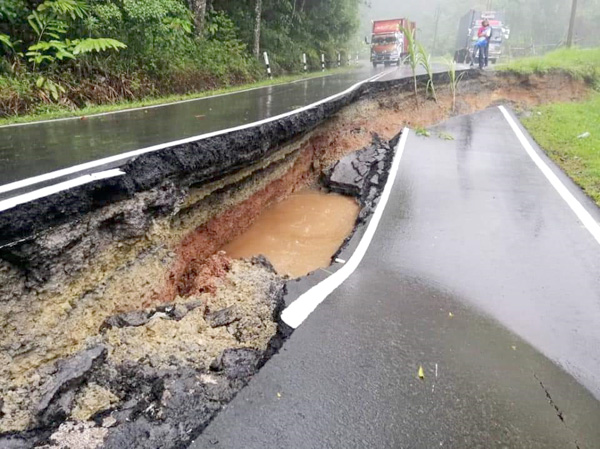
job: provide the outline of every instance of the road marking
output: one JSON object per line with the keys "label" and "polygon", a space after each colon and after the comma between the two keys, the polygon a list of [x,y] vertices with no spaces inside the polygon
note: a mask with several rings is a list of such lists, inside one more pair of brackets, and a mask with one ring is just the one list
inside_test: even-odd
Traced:
{"label": "road marking", "polygon": [[26,203],[43,197],[49,196],[56,193],[99,180],[123,175],[126,173],[118,169],[114,169],[78,177],[78,178],[37,190],[29,193],[14,197],[0,202],[0,212],[13,208],[20,204]]}
{"label": "road marking", "polygon": [[293,328],[298,328],[311,313],[337,288],[356,270],[367,251],[374,236],[392,191],[410,131],[407,127],[403,129],[401,138],[398,144],[388,179],[378,205],[357,248],[344,266],[328,278],[311,288],[284,310],[281,317],[286,324]]}
{"label": "road marking", "polygon": [[499,108],[529,156],[542,172],[555,189],[575,214],[579,220],[587,229],[597,242],[600,244],[600,225],[568,189],[544,161],[534,149],[525,135],[516,122],[504,106],[499,106]]}
{"label": "road marking", "polygon": [[0,186],[0,193],[4,193],[76,173],[80,171],[89,170],[145,154],[176,146],[207,139],[229,133],[255,127],[291,116],[306,111],[343,96],[346,95],[364,84],[376,80],[387,72],[383,72],[353,85],[347,89],[341,92],[301,108],[255,122],[184,139],[152,146],[89,162],[23,180]]}

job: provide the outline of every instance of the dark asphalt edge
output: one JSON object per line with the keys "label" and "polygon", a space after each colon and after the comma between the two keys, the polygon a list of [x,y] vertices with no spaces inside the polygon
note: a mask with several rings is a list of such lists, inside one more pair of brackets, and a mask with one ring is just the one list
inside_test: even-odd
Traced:
{"label": "dark asphalt edge", "polygon": [[[126,174],[115,178],[99,180],[26,203],[4,211],[0,212],[0,250],[23,240],[34,238],[38,234],[106,206],[114,202],[132,198],[135,194],[159,187],[166,182],[171,182],[180,188],[207,183],[231,174],[277,152],[281,146],[299,138],[336,114],[343,108],[363,98],[392,89],[409,89],[412,85],[412,76],[388,81],[364,83],[353,90],[333,100],[274,121],[208,138],[199,137],[196,141],[165,148],[127,160],[121,167]],[[447,73],[436,73],[433,82],[442,83],[450,81]],[[477,78],[479,73],[472,70],[464,70],[466,78]],[[422,84],[427,81],[428,75],[418,75],[417,80]],[[107,167],[99,167],[95,172],[104,171]]]}

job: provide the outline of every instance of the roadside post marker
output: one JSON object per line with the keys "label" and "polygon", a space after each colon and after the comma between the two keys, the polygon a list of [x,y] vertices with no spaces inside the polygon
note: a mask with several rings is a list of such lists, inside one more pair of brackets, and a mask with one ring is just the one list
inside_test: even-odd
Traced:
{"label": "roadside post marker", "polygon": [[321,55],[322,70],[324,73],[325,69],[325,56],[323,52]]}
{"label": "roadside post marker", "polygon": [[303,55],[303,66],[304,72],[307,72],[307,57],[305,52]]}
{"label": "roadside post marker", "polygon": [[270,66],[269,59],[267,52],[265,51],[263,55],[264,55],[264,59],[267,69],[267,73],[270,79],[272,79],[272,74]]}
{"label": "roadside post marker", "polygon": [[341,52],[338,52],[338,68],[341,67]]}

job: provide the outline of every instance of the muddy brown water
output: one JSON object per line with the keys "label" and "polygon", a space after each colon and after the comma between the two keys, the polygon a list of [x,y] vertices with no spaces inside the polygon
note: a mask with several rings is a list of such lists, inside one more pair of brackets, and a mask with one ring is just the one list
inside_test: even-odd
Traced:
{"label": "muddy brown water", "polygon": [[259,217],[248,231],[223,248],[230,258],[247,258],[261,254],[267,257],[279,274],[295,278],[303,276],[319,268],[327,268],[330,264],[333,256],[353,230],[360,208],[354,199],[335,194],[329,194],[312,190],[305,190],[294,194],[269,208]]}

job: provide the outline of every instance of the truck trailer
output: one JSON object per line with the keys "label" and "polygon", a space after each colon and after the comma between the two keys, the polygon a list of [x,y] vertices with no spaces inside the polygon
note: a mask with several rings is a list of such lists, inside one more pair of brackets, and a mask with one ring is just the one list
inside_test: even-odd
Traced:
{"label": "truck trailer", "polygon": [[373,21],[371,43],[371,61],[374,68],[379,64],[389,65],[401,63],[408,53],[408,41],[404,36],[404,28],[414,34],[416,28],[416,24],[406,19],[397,19],[379,20]]}
{"label": "truck trailer", "polygon": [[458,63],[472,63],[474,58],[474,46],[478,38],[477,33],[484,19],[488,20],[492,29],[492,35],[490,40],[489,55],[489,62],[496,63],[501,56],[503,44],[509,37],[510,33],[510,29],[505,25],[502,13],[490,11],[486,12],[482,12],[475,10],[471,10],[461,18],[459,23],[454,60]]}

